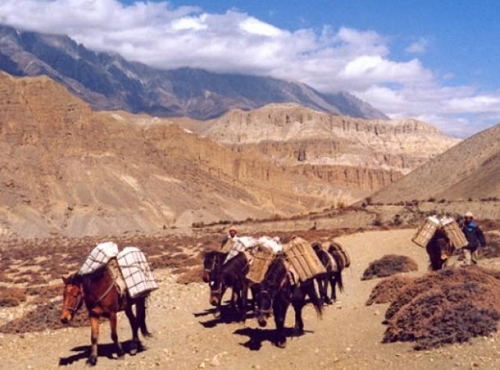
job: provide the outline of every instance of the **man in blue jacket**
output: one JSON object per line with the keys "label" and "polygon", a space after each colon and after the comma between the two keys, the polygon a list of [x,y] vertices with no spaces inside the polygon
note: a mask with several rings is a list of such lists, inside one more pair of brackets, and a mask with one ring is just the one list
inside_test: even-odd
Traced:
{"label": "man in blue jacket", "polygon": [[486,241],[484,235],[482,231],[477,224],[473,219],[473,214],[470,212],[466,212],[464,219],[464,223],[462,227],[462,230],[466,237],[468,244],[463,250],[466,265],[477,264],[478,255],[477,252],[479,246],[483,247],[486,246]]}

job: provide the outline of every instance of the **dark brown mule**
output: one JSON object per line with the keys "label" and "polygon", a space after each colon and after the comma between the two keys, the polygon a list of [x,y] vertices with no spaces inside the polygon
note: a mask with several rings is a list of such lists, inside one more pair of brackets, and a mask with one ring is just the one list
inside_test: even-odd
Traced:
{"label": "dark brown mule", "polygon": [[[323,303],[327,304],[331,304],[336,301],[336,285],[342,293],[344,289],[343,285],[342,274],[345,264],[341,254],[336,251],[331,253],[324,250],[319,242],[313,242],[312,246],[317,256],[327,271],[316,276],[316,280],[319,288],[320,297]],[[328,284],[331,288],[331,296],[328,295]]]}
{"label": "dark brown mule", "polygon": [[454,248],[446,234],[442,229],[438,229],[433,236],[429,242],[426,247],[427,254],[429,255],[430,265],[431,270],[435,271],[441,269],[445,266],[448,259],[454,252]]}
{"label": "dark brown mule", "polygon": [[[89,314],[91,329],[91,351],[87,363],[92,366],[96,364],[98,355],[99,318],[104,317],[109,319],[111,328],[111,338],[117,348],[117,354],[120,359],[124,354],[121,344],[118,340],[117,331],[117,312],[124,310],[131,326],[133,336],[130,348],[130,354],[134,356],[141,345],[138,336],[139,327],[143,336],[148,337],[151,335],[148,331],[146,325],[146,310],[145,301],[148,296],[141,296],[132,300],[128,295],[120,296],[118,289],[113,278],[107,268],[102,268],[91,274],[83,275],[74,274],[67,278],[62,277],[65,285],[63,296],[63,306],[60,317],[63,323],[69,323],[84,301]],[[137,316],[133,314],[132,307],[135,303]]]}
{"label": "dark brown mule", "polygon": [[224,263],[212,281],[210,281],[210,304],[216,307],[215,317],[219,317],[221,313],[221,308],[222,298],[227,288],[231,288],[233,293],[231,300],[231,305],[241,321],[245,320],[248,290],[249,288],[249,283],[246,277],[249,270],[249,264],[244,252],[239,252],[236,256]]}
{"label": "dark brown mule", "polygon": [[296,286],[291,280],[285,262],[284,256],[277,256],[272,262],[256,294],[256,317],[258,322],[261,327],[266,327],[268,318],[273,314],[276,327],[275,338],[275,345],[281,348],[286,347],[285,321],[288,308],[292,303],[295,313],[295,330],[296,334],[300,335],[304,333],[304,325],[302,317],[302,310],[306,303],[306,296],[309,296],[310,300],[314,307],[319,318],[322,317],[323,310],[321,302],[316,293],[312,278],[304,282],[299,282]]}

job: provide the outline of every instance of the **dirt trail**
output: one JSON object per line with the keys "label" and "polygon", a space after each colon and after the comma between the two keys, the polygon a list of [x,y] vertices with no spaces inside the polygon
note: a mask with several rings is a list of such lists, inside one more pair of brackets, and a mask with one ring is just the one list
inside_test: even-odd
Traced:
{"label": "dirt trail", "polygon": [[[289,339],[287,349],[278,349],[271,344],[270,337],[274,324],[262,331],[254,319],[247,320],[246,325],[232,323],[228,324],[215,322],[209,310],[207,286],[202,284],[178,285],[168,270],[155,271],[161,289],[150,298],[148,323],[155,337],[144,341],[147,349],[134,357],[127,355],[122,361],[106,357],[112,348],[107,321],[101,327],[99,369],[197,369],[208,368],[231,369],[371,369],[499,369],[500,359],[498,355],[500,337],[478,338],[471,344],[449,346],[438,350],[419,352],[413,350],[410,344],[380,344],[385,327],[381,324],[387,305],[366,307],[364,303],[378,280],[361,281],[360,277],[370,262],[387,254],[408,255],[419,264],[419,275],[427,270],[427,258],[424,250],[409,241],[415,230],[395,230],[363,233],[337,238],[351,254],[352,265],[344,275],[346,293],[339,295],[338,303],[325,308],[323,320],[317,320],[313,308],[308,306],[305,310],[306,335]],[[0,369],[53,369],[57,368],[80,369],[85,367],[86,352],[89,344],[90,328],[68,328],[64,330],[22,335],[0,335]],[[121,341],[130,339],[130,332],[125,316],[121,314],[119,320]],[[287,326],[294,325],[292,317]],[[59,363],[68,365],[59,368]]]}

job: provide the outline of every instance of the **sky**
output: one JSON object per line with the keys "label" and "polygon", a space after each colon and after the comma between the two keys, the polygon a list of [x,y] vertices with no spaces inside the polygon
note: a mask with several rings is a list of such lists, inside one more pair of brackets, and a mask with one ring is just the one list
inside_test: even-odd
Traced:
{"label": "sky", "polygon": [[182,67],[195,67],[221,73],[238,73],[268,76],[305,83],[322,92],[347,91],[372,105],[394,119],[412,117],[432,124],[448,134],[459,137],[466,137],[500,122],[500,23],[497,19],[500,12],[500,0],[311,0],[307,1],[273,0],[263,1],[217,0],[147,1],[125,0],[0,0],[0,24],[41,32],[65,34],[92,50],[118,53],[127,59],[144,63],[156,68],[167,69]]}

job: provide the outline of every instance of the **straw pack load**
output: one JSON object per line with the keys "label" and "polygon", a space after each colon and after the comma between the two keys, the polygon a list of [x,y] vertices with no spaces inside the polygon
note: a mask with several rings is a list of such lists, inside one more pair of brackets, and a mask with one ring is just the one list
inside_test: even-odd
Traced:
{"label": "straw pack load", "polygon": [[284,251],[289,262],[298,274],[301,281],[305,281],[315,276],[326,272],[325,268],[314,251],[309,242],[299,237],[294,237],[289,243],[284,246]]}
{"label": "straw pack load", "polygon": [[464,247],[468,245],[468,242],[464,234],[457,223],[453,218],[443,218],[441,221],[442,227],[447,236],[450,240],[450,241],[456,249]]}
{"label": "straw pack load", "polygon": [[273,260],[276,254],[273,250],[264,246],[260,245],[253,249],[252,253],[251,262],[248,274],[246,275],[247,279],[254,283],[261,283],[264,278],[269,266]]}
{"label": "straw pack load", "polygon": [[423,225],[418,229],[415,235],[412,239],[412,241],[421,247],[425,248],[437,230],[437,229],[441,227],[441,222],[436,216],[432,216],[427,218]]}

